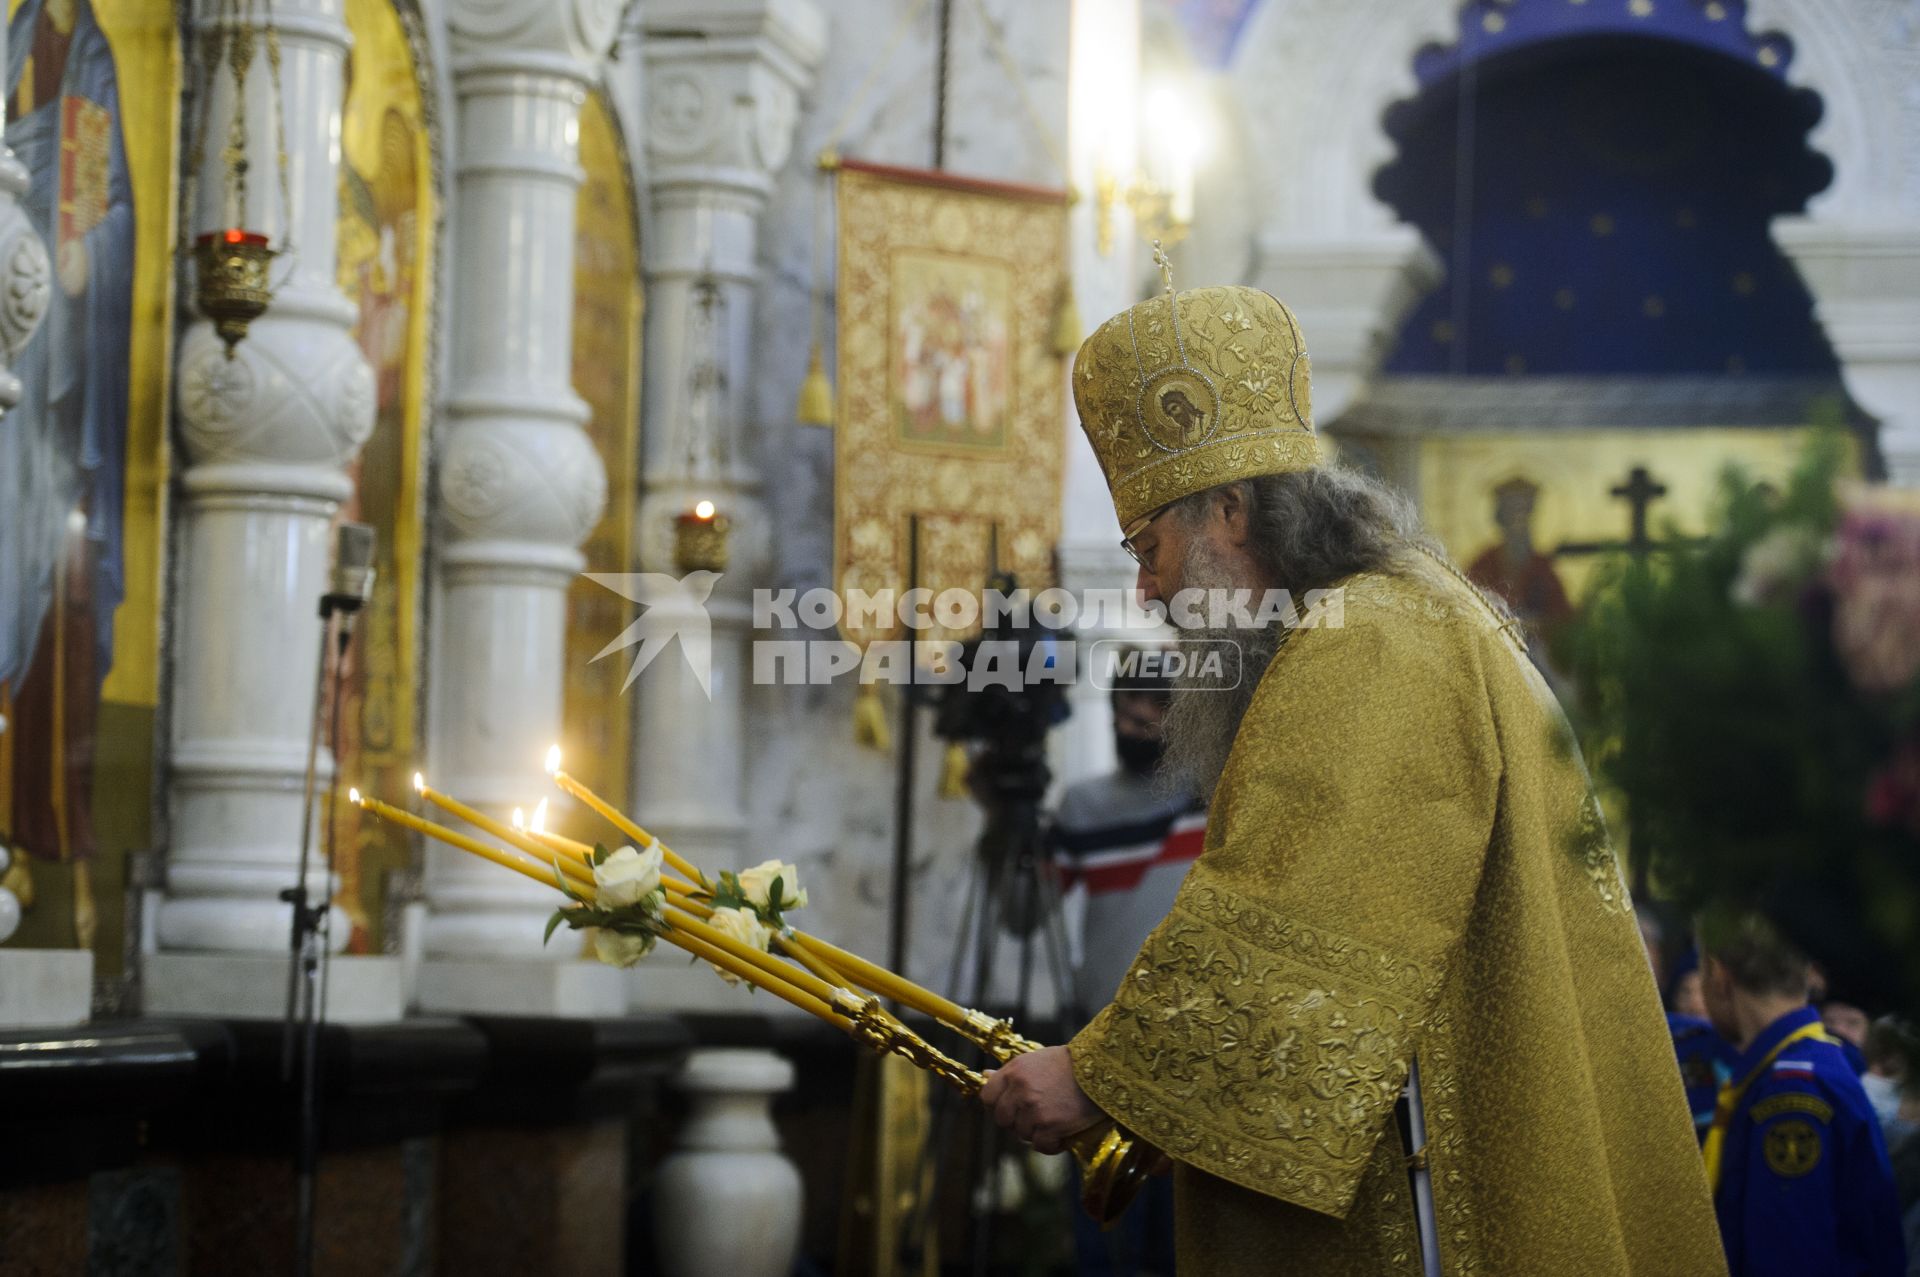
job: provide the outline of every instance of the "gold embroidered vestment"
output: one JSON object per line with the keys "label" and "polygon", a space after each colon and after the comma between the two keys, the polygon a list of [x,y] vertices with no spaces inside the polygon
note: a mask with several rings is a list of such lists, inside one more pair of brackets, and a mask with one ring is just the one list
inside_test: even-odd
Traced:
{"label": "gold embroidered vestment", "polygon": [[1416,1220],[1394,1107],[1413,1058],[1419,1058],[1443,1271],[1453,1274],[1725,1273],[1711,1202],[1660,1003],[1588,779],[1557,705],[1524,654],[1461,582],[1426,565],[1346,581],[1343,626],[1293,632],[1268,669],[1242,725],[1212,807],[1206,849],[1112,1002],[1070,1045],[1076,1077],[1096,1104],[1176,1158],[1177,1256],[1182,1276],[1298,1272],[1324,1276],[1420,1272]]}

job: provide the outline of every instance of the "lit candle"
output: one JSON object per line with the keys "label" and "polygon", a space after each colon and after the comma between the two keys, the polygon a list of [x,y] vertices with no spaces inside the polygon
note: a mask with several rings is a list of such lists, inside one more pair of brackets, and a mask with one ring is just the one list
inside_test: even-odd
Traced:
{"label": "lit candle", "polygon": [[514,823],[515,828],[550,849],[559,851],[591,864],[594,848],[587,844],[547,830],[545,826],[545,816],[548,804],[547,799],[543,798],[536,807],[531,824],[524,824],[517,817]]}
{"label": "lit candle", "polygon": [[[584,803],[632,839],[636,847],[642,849],[657,842],[649,833],[600,797],[584,784],[560,768],[561,754],[559,745],[555,744],[547,751],[545,769],[560,788]],[[660,844],[664,860],[681,874],[696,881],[701,879],[699,872],[664,844]]]}
{"label": "lit candle", "polygon": [[560,889],[559,879],[552,869],[543,864],[524,861],[517,855],[362,794],[354,787],[349,792],[349,800],[357,806],[387,821],[412,829],[455,847],[514,870],[556,889]]}
{"label": "lit candle", "polygon": [[[965,1024],[965,1008],[896,974],[825,942],[797,931],[792,934],[797,947],[805,947],[814,958],[869,991],[902,1003],[955,1028]],[[544,766],[559,787],[580,800],[643,846],[659,841],[560,767],[561,749],[556,743],[548,751]],[[659,844],[666,862],[690,880],[704,881],[700,872],[663,843]]]}
{"label": "lit candle", "polygon": [[[414,787],[421,797],[460,819],[464,820],[541,861],[551,860],[553,850],[513,827],[428,786],[422,773],[416,771],[413,778]],[[579,866],[570,866],[564,859],[561,863],[571,877],[591,884],[592,878],[590,871],[582,872]]]}
{"label": "lit candle", "polygon": [[[673,921],[674,928],[661,937],[689,952],[824,1019],[843,1024],[845,1020],[828,1006],[833,987],[807,972],[794,969],[693,918],[683,916]],[[512,853],[364,795],[355,788],[349,790],[349,802],[381,818],[422,833],[558,889],[558,879],[544,866],[526,863]]]}

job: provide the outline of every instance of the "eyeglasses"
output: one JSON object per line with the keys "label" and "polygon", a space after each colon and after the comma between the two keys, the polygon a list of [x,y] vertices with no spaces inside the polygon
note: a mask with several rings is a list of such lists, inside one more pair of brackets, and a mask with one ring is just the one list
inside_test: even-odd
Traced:
{"label": "eyeglasses", "polygon": [[1122,539],[1121,546],[1140,567],[1150,572],[1152,568],[1136,543],[1138,537],[1144,534],[1153,523],[1171,507],[1163,507],[1147,517],[1136,531]]}

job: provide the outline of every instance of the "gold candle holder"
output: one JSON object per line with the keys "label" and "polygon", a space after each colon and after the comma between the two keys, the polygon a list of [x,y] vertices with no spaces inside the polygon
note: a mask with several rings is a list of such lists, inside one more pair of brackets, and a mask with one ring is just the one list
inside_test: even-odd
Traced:
{"label": "gold candle holder", "polygon": [[235,347],[246,335],[250,323],[265,311],[272,297],[267,273],[274,254],[265,235],[236,228],[203,234],[194,241],[197,272],[196,302],[201,312],[212,321],[231,359]]}
{"label": "gold candle holder", "polygon": [[[557,744],[548,751],[545,766],[557,785],[613,824],[637,846],[658,847],[667,866],[690,880],[661,879],[667,894],[659,938],[836,1025],[874,1053],[901,1057],[967,1096],[977,1096],[987,1077],[938,1049],[884,1008],[879,997],[891,997],[953,1030],[1001,1064],[1040,1047],[1015,1031],[1012,1024],[950,1001],[848,951],[786,926],[770,937],[780,955],[754,950],[706,923],[713,913],[698,897],[705,880],[695,867],[561,768]],[[416,787],[434,803],[505,838],[513,847],[557,853],[548,864],[529,860],[353,792],[352,801],[375,813],[562,890],[562,874],[573,878],[592,857],[586,844],[546,833],[537,810],[534,828],[506,828],[448,796],[431,792],[417,776]],[[1082,1208],[1104,1228],[1119,1218],[1148,1177],[1160,1151],[1104,1117],[1066,1138],[1067,1149],[1082,1169]]]}
{"label": "gold candle holder", "polygon": [[674,558],[677,568],[683,573],[699,570],[722,572],[728,566],[730,522],[727,516],[718,512],[713,502],[702,500],[695,508],[676,517],[674,532]]}
{"label": "gold candle holder", "polygon": [[[1122,1215],[1148,1177],[1159,1152],[1106,1117],[1068,1136],[1065,1144],[1082,1171],[1082,1208],[1104,1229]],[[875,997],[862,998],[843,988],[832,989],[831,1008],[847,1019],[849,1035],[876,1053],[896,1055],[939,1078],[967,1097],[975,1097],[986,1082],[985,1075],[962,1065],[886,1013]]]}

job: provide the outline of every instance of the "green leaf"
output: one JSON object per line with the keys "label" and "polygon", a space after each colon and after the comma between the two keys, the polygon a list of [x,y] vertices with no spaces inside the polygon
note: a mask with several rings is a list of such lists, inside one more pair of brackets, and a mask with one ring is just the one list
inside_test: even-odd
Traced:
{"label": "green leaf", "polygon": [[592,865],[597,868],[605,863],[611,853],[603,843],[595,842],[592,855]]}
{"label": "green leaf", "polygon": [[566,919],[566,909],[556,909],[547,922],[543,936],[543,946],[550,940],[552,935]]}
{"label": "green leaf", "polygon": [[563,870],[556,854],[552,862],[561,889],[566,896],[573,900],[583,903],[589,903],[586,897],[576,890],[571,880]]}

